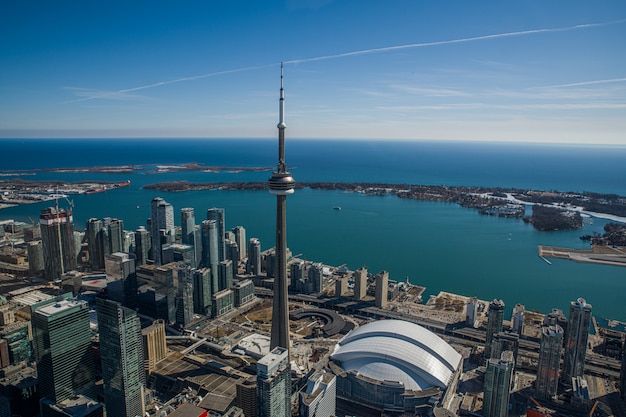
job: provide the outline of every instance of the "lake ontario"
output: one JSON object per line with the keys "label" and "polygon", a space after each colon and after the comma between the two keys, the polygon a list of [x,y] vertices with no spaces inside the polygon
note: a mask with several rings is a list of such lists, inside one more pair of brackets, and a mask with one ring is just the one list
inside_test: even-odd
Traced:
{"label": "lake ontario", "polygon": [[[304,188],[287,197],[287,238],[289,250],[305,259],[336,266],[346,264],[351,270],[365,265],[370,272],[389,271],[390,279],[405,280],[427,287],[425,298],[442,290],[487,300],[502,298],[509,314],[515,303],[525,304],[527,310],[550,311],[553,307],[569,312],[569,302],[583,296],[592,305],[595,316],[626,321],[626,268],[578,263],[553,258],[550,265],[536,255],[538,244],[581,249],[590,247],[578,237],[602,231],[608,220],[588,217],[580,230],[541,233],[521,220],[485,216],[456,204],[402,199],[392,195],[378,196]],[[583,192],[612,193],[626,196],[626,146],[598,146],[449,142],[295,140],[287,138],[286,160],[296,182],[367,182],[405,184],[476,186]],[[205,218],[208,207],[224,207],[227,230],[240,224],[246,228],[248,238],[259,237],[263,251],[274,246],[276,198],[265,191],[193,191],[169,193],[143,189],[144,185],[177,180],[194,182],[267,181],[271,172],[232,171],[212,172],[192,171],[153,173],[148,169],[144,173],[122,174],[40,172],[19,177],[28,180],[88,180],[131,181],[131,186],[97,194],[73,196],[75,229],[84,230],[87,219],[109,217],[121,218],[127,231],[146,224],[152,198],[159,196],[174,205],[177,226],[181,207],[194,207],[197,224]],[[2,162],[1,170],[140,164],[177,164],[197,162],[207,166],[244,167],[275,167],[277,152],[276,139],[217,139],[0,140],[1,155],[15,155]],[[0,209],[0,219],[13,219],[28,222],[51,202]]]}

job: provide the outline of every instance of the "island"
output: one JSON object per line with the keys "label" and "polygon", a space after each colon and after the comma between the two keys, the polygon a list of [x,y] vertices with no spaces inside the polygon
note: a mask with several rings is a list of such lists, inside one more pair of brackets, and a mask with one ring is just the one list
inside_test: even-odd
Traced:
{"label": "island", "polygon": [[[606,218],[626,224],[626,197],[613,194],[565,192],[493,187],[433,185],[395,184],[356,182],[349,183],[337,182],[297,182],[295,187],[323,190],[337,190],[375,196],[394,195],[400,198],[455,203],[463,207],[475,209],[481,214],[509,218],[521,218],[539,230],[546,231],[576,229],[582,227],[582,214]],[[63,195],[101,192],[127,185],[130,182],[113,183],[98,181],[84,181],[73,183],[58,181],[41,181],[23,180],[23,176],[34,175],[38,172],[82,172],[128,174],[150,174],[187,171],[217,172],[272,171],[273,167],[245,167],[205,166],[201,163],[191,162],[182,164],[159,164],[60,168],[14,171],[0,171],[3,176],[16,178],[0,181],[0,208],[52,199],[56,195]],[[268,182],[219,182],[197,183],[182,180],[149,184],[143,188],[168,192],[177,192],[205,190],[235,190],[244,191],[269,190]],[[533,206],[532,214],[527,217],[527,208]]]}
{"label": "island", "polygon": [[[583,224],[581,213],[590,213],[596,216],[608,218],[626,223],[626,209],[626,198],[611,194],[562,192],[484,187],[478,187],[368,183],[306,182],[297,182],[296,189],[306,188],[324,190],[336,190],[378,196],[393,194],[400,198],[456,203],[463,207],[476,209],[482,214],[503,217],[522,218],[538,230],[544,231],[567,230],[581,228]],[[269,189],[268,182],[226,182],[194,183],[186,181],[174,181],[146,185],[144,188],[169,192],[176,192],[206,190],[233,190],[244,191]],[[532,206],[532,216],[526,216],[526,206]]]}

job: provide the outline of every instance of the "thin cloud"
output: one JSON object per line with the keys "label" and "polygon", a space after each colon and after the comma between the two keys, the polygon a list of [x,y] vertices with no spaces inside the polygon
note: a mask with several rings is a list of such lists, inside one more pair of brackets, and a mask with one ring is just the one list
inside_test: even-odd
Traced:
{"label": "thin cloud", "polygon": [[[626,22],[626,19],[600,23],[581,24],[572,26],[557,28],[546,28],[487,35],[449,40],[420,43],[416,43],[369,49],[341,53],[307,58],[284,61],[284,64],[295,64],[356,56],[373,54],[415,48],[446,45],[479,41],[510,37],[524,36],[543,33],[551,33],[607,26]],[[151,84],[108,92],[98,95],[89,96],[63,102],[62,104],[66,104],[86,101],[95,99],[114,98],[116,94],[127,93],[144,90],[177,83],[196,80],[215,76],[266,68],[278,65],[277,63],[263,65],[239,68],[221,71],[157,82]]]}
{"label": "thin cloud", "polygon": [[102,98],[112,98],[117,94],[126,93],[148,89],[187,81],[191,81],[215,76],[240,72],[248,71],[265,68],[278,65],[276,64],[268,64],[259,66],[247,67],[221,71],[186,77],[179,78],[171,80],[163,81],[158,82],[141,86],[124,89],[110,92],[106,92],[101,95],[95,95],[78,99],[66,101],[61,104],[73,103]]}
{"label": "thin cloud", "polygon": [[616,79],[595,80],[591,81],[587,81],[572,83],[567,84],[555,85],[543,87],[535,87],[538,88],[562,88],[580,86],[594,85],[601,84],[614,83],[625,82],[626,78],[614,78]]}
{"label": "thin cloud", "polygon": [[466,97],[470,95],[465,92],[459,90],[447,88],[436,88],[420,87],[404,85],[394,84],[389,86],[394,90],[399,91],[406,93],[423,96],[440,97]]}
{"label": "thin cloud", "polygon": [[135,101],[144,99],[147,97],[140,95],[134,94],[130,94],[126,92],[120,91],[113,91],[93,90],[84,88],[74,87],[66,87],[66,89],[72,91],[77,96],[82,98],[74,101],[83,100],[89,100],[95,98],[99,98],[116,100],[120,100]]}
{"label": "thin cloud", "polygon": [[444,45],[478,41],[519,36],[523,36],[541,33],[547,33],[569,31],[573,30],[607,26],[626,22],[626,18],[621,20],[601,23],[581,24],[572,26],[557,28],[549,28],[529,30],[487,35],[449,40],[421,43],[417,43],[384,47],[335,54],[308,58],[296,60],[285,61],[285,64],[295,64],[307,62],[332,59],[371,54],[400,50],[405,49]]}

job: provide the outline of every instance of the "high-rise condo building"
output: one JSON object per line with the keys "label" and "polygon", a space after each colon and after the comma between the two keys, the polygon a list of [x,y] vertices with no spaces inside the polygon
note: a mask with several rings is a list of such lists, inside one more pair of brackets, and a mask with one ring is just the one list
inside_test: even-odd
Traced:
{"label": "high-rise condo building", "polygon": [[245,417],[257,417],[257,408],[256,385],[256,378],[252,376],[248,378],[241,378],[237,381],[236,388],[236,392],[237,406],[242,409]]}
{"label": "high-rise condo building", "polygon": [[376,279],[375,283],[376,287],[375,292],[375,303],[376,307],[383,308],[387,307],[388,299],[388,276],[389,276],[387,271],[381,271],[376,275],[375,279]]}
{"label": "high-rise condo building", "polygon": [[95,382],[96,378],[95,369],[91,345],[91,334],[89,316],[89,308],[86,302],[73,299],[71,293],[63,295],[31,306],[35,357],[37,365],[40,397],[48,400],[52,403],[58,403],[79,394],[84,395],[92,399],[96,399]]}
{"label": "high-rise condo building", "polygon": [[232,230],[235,236],[235,241],[239,247],[240,257],[238,260],[246,259],[247,255],[247,248],[246,231],[243,226],[235,226]]}
{"label": "high-rise condo building", "polygon": [[148,232],[145,227],[139,226],[135,232],[135,247],[136,265],[142,265],[146,264],[149,258],[149,253],[151,245],[150,240],[150,236]]}
{"label": "high-rise condo building", "polygon": [[521,336],[523,334],[524,320],[525,306],[522,304],[516,304],[513,310],[511,321],[512,325],[511,327],[511,331]]}
{"label": "high-rise condo building", "polygon": [[227,289],[233,287],[233,261],[229,259],[220,262],[218,266],[219,290]]}
{"label": "high-rise condo building", "polygon": [[259,239],[255,238],[251,238],[249,241],[248,251],[248,255],[246,269],[247,273],[258,277],[261,273],[261,245]]}
{"label": "high-rise condo building", "polygon": [[193,298],[193,279],[194,275],[190,266],[180,262],[179,265],[176,269],[177,273],[178,283],[176,302],[176,324],[183,327],[189,324],[193,319],[194,307]]}
{"label": "high-rise condo building", "polygon": [[563,369],[562,378],[565,383],[571,383],[571,378],[581,376],[583,376],[589,331],[591,323],[591,312],[592,306],[586,302],[582,297],[577,300],[570,303],[570,313],[568,321],[568,326],[566,334],[565,347],[563,362]]}
{"label": "high-rise condo building", "polygon": [[466,325],[471,327],[475,327],[478,316],[479,306],[479,302],[477,297],[470,297],[466,305]]}
{"label": "high-rise condo building", "polygon": [[289,358],[289,354],[287,349],[279,346],[274,348],[273,350],[257,362],[257,417],[291,417],[291,382]]}
{"label": "high-rise condo building", "polygon": [[322,371],[318,371],[311,376],[307,381],[306,388],[300,394],[300,398],[299,413],[300,417],[330,417],[336,415],[336,377],[334,374]]}
{"label": "high-rise condo building", "polygon": [[104,268],[104,250],[102,246],[102,219],[90,218],[87,223],[86,228],[89,258],[89,263],[91,270],[99,270]]}
{"label": "high-rise condo building", "polygon": [[214,220],[206,220],[202,222],[202,265],[210,268],[212,289],[211,287],[212,294],[219,291],[218,271],[219,257],[219,246],[217,222]]}
{"label": "high-rise condo building", "polygon": [[354,279],[354,297],[355,301],[359,301],[364,299],[367,294],[367,275],[368,275],[366,267],[361,267],[354,271],[353,275]]}
{"label": "high-rise condo building", "polygon": [[120,252],[116,252],[106,256],[105,263],[105,271],[107,276],[113,280],[107,282],[107,290],[110,298],[121,303],[124,307],[137,308],[137,298],[138,284],[137,280],[135,259],[131,257],[128,253]]}
{"label": "high-rise condo building", "polygon": [[165,201],[164,199],[157,197],[152,200],[151,205],[151,216],[150,229],[152,248],[152,255],[155,265],[162,265],[162,245],[169,243],[173,243],[175,238],[174,215],[173,206]]}
{"label": "high-rise condo building", "polygon": [[211,276],[209,268],[201,268],[192,270],[193,276],[193,300],[194,312],[198,314],[209,315],[211,311],[211,300],[212,296],[211,283]]}
{"label": "high-rise condo building", "polygon": [[218,253],[218,262],[222,261],[226,259],[225,242],[225,210],[222,208],[216,208],[215,207],[207,209],[207,220],[212,220],[216,222],[218,245],[217,249]]}
{"label": "high-rise condo building", "polygon": [[504,303],[502,300],[495,299],[489,304],[488,311],[488,319],[484,352],[485,359],[491,358],[491,344],[494,336],[498,333],[502,332],[503,325]]}
{"label": "high-rise condo building", "polygon": [[76,263],[74,241],[74,232],[72,211],[50,207],[42,210],[40,213],[40,225],[42,241],[44,264],[44,277],[49,280],[55,280],[60,279],[65,272],[75,269]]}
{"label": "high-rise condo building", "polygon": [[197,256],[199,243],[196,238],[197,238],[194,209],[188,207],[186,208],[182,208],[180,212],[181,216],[181,243],[187,245],[193,246],[194,250],[194,259],[192,265],[193,267],[197,267],[199,263],[199,260]]}
{"label": "high-rise condo building", "polygon": [[145,378],[143,348],[140,321],[134,310],[129,309],[114,301],[97,298],[96,303],[98,322],[100,350],[102,366],[103,388],[107,415],[125,417],[143,416],[145,414],[144,399]]}
{"label": "high-rise condo building", "polygon": [[99,270],[105,267],[105,259],[107,255],[118,252],[125,252],[123,221],[118,219],[108,218],[101,219],[93,218],[88,220],[86,230],[89,258],[89,263],[92,270]]}
{"label": "high-rise condo building", "polygon": [[230,241],[230,239],[227,243],[227,259],[232,260],[232,266],[233,276],[237,276],[238,270],[239,261],[241,258],[240,254],[239,245],[234,241]]}
{"label": "high-rise condo building", "polygon": [[504,351],[509,351],[513,352],[514,360],[517,364],[518,353],[519,349],[519,334],[507,331],[503,331],[494,335],[491,345],[491,358],[499,359]]}
{"label": "high-rise condo building", "polygon": [[563,343],[563,329],[557,324],[542,327],[542,332],[535,387],[537,398],[548,399],[555,397],[557,393],[561,355]]}
{"label": "high-rise condo building", "polygon": [[500,359],[488,359],[484,380],[484,393],[483,410],[482,415],[485,417],[508,417],[510,393],[513,375],[514,364],[513,353],[509,351],[503,352]]}

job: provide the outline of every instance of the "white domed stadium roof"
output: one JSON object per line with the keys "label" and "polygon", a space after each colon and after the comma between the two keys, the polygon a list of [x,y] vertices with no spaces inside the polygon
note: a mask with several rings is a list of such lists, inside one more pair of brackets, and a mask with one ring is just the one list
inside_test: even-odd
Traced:
{"label": "white domed stadium roof", "polygon": [[419,325],[401,320],[380,320],[360,327],[347,334],[336,346],[331,359],[340,363],[344,371],[354,371],[363,376],[380,381],[396,381],[402,383],[407,390],[421,391],[432,387],[447,388],[463,357],[440,337]]}

